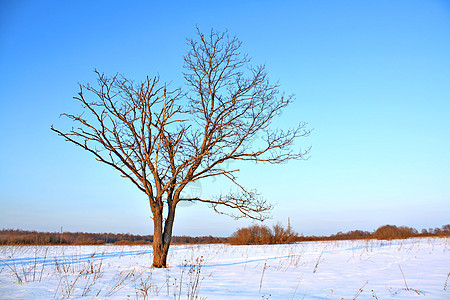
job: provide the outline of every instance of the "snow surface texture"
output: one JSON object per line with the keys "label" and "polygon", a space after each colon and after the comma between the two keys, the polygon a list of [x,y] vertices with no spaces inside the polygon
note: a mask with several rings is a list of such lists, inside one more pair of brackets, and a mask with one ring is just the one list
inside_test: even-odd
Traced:
{"label": "snow surface texture", "polygon": [[186,245],[172,246],[169,255],[169,269],[151,269],[152,255],[151,246],[30,246],[16,247],[4,246],[0,248],[0,299],[49,299],[53,298],[90,299],[231,299],[409,299],[413,298],[436,299],[450,299],[450,240],[445,238],[429,238],[387,241],[367,240],[352,241],[309,242],[289,245],[236,246],[226,245]]}

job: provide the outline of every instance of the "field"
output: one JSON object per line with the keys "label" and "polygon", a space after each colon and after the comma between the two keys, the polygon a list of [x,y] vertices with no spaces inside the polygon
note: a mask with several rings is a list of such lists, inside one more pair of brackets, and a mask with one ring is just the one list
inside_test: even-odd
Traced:
{"label": "field", "polygon": [[169,258],[170,267],[166,269],[151,269],[152,251],[150,246],[6,246],[0,247],[0,299],[48,299],[52,298],[93,299],[111,298],[116,299],[314,299],[409,299],[413,298],[436,299],[450,299],[450,240],[446,238],[423,238],[417,239],[386,241],[373,240],[312,242],[288,245],[235,246],[223,244],[213,245],[172,245]]}

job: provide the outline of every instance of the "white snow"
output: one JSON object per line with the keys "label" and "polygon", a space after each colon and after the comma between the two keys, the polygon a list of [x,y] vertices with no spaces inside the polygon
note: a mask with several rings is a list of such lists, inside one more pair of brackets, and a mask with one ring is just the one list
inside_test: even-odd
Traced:
{"label": "white snow", "polygon": [[450,299],[450,240],[445,238],[423,238],[417,239],[386,241],[375,240],[315,242],[284,245],[240,246],[222,245],[176,245],[171,247],[168,262],[170,267],[166,269],[151,269],[152,246],[4,246],[0,248],[0,299],[48,299],[52,298],[93,299],[231,299],[350,299]]}

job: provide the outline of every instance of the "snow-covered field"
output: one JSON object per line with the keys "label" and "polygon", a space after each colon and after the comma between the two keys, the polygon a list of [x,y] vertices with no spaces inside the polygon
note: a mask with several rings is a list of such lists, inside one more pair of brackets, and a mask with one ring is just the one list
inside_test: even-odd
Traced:
{"label": "snow-covered field", "polygon": [[98,298],[131,299],[341,299],[410,299],[416,297],[430,299],[450,299],[450,240],[443,238],[429,238],[388,241],[348,241],[314,242],[286,245],[242,246],[220,245],[186,245],[172,246],[169,256],[170,267],[166,269],[151,269],[152,255],[151,246],[43,246],[13,247],[5,246],[0,248],[0,299]]}

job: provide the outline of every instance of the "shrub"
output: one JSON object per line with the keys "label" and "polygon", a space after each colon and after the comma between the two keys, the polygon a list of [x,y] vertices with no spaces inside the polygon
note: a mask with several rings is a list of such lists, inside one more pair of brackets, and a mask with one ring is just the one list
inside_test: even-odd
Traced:
{"label": "shrub", "polygon": [[268,226],[262,225],[252,225],[248,227],[238,229],[237,231],[233,233],[229,240],[230,243],[236,245],[250,245],[273,244],[286,244],[293,243],[297,237],[297,233],[295,233],[289,225],[288,228],[284,228],[281,223],[278,223],[270,229]]}
{"label": "shrub", "polygon": [[270,229],[266,226],[262,225],[253,225],[248,227],[239,229],[231,236],[230,241],[233,244],[243,245],[266,244],[270,244],[271,240],[271,233]]}
{"label": "shrub", "polygon": [[383,240],[401,239],[405,239],[417,235],[418,233],[416,229],[403,226],[399,227],[392,225],[385,225],[380,227],[374,232],[374,236],[376,239]]}
{"label": "shrub", "polygon": [[291,225],[290,227],[289,223],[287,228],[284,228],[282,224],[281,223],[277,223],[277,224],[273,226],[272,231],[273,234],[272,239],[272,243],[275,244],[290,244],[295,242],[298,236],[298,234],[292,230]]}

